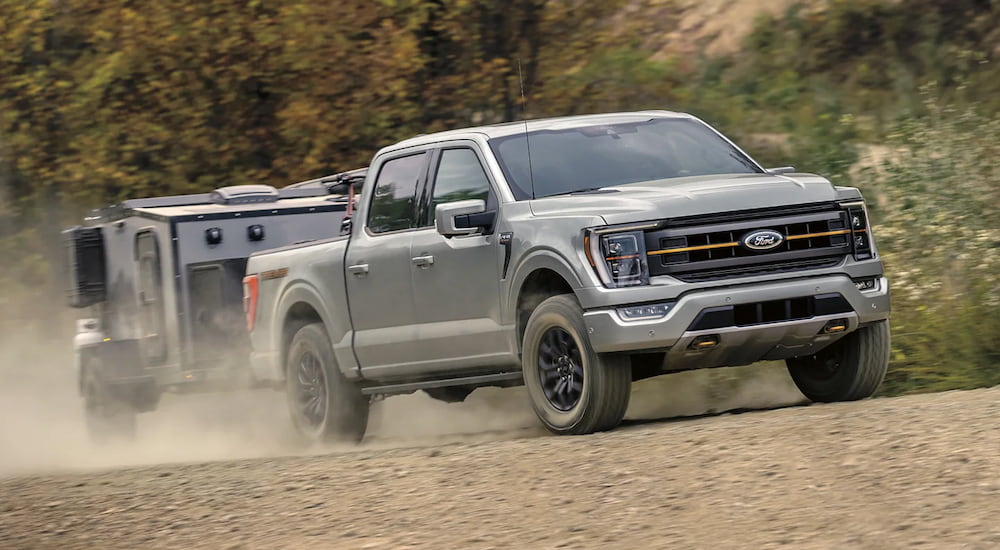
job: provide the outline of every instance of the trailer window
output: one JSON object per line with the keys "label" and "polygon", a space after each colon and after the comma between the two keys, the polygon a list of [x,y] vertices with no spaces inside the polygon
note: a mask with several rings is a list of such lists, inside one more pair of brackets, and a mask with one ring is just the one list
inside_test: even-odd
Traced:
{"label": "trailer window", "polygon": [[143,353],[149,363],[161,363],[166,357],[166,342],[164,336],[164,305],[160,255],[155,233],[151,230],[144,230],[136,234],[135,249],[135,258],[137,270],[139,315]]}
{"label": "trailer window", "polygon": [[382,233],[410,229],[416,227],[416,190],[425,167],[426,153],[421,153],[393,159],[383,163],[376,181],[368,218],[368,229],[373,233]]}

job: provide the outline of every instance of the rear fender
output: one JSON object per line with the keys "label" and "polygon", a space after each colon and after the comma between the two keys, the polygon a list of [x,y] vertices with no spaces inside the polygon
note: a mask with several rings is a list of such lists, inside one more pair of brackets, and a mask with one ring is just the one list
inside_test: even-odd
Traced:
{"label": "rear fender", "polygon": [[281,297],[274,317],[275,323],[271,329],[272,349],[278,351],[277,360],[279,369],[282,373],[287,352],[283,337],[285,324],[288,320],[294,307],[298,304],[305,304],[312,308],[322,322],[333,349],[339,367],[347,378],[357,378],[357,367],[351,345],[351,330],[347,315],[338,315],[328,309],[317,288],[307,281],[299,280],[291,283]]}

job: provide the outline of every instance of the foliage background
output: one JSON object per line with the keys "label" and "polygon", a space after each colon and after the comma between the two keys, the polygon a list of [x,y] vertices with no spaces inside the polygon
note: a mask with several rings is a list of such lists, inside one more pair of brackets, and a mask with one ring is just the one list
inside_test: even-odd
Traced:
{"label": "foliage background", "polygon": [[[363,165],[380,146],[418,133],[519,118],[641,108],[665,108],[691,111],[733,136],[762,161],[818,172],[841,184],[861,186],[872,206],[877,238],[894,290],[893,362],[886,394],[1000,384],[1000,316],[998,202],[1000,110],[1000,2],[989,0],[820,0],[792,5],[785,13],[762,17],[737,53],[710,56],[695,42],[664,53],[662,36],[676,29],[679,4],[670,0],[584,2],[575,0],[227,0],[152,3],[129,0],[0,0],[0,253],[6,268],[0,272],[0,331],[15,326],[51,330],[52,320],[73,318],[56,299],[63,287],[60,228],[74,224],[89,209],[125,198],[202,191],[237,183],[285,184]],[[522,81],[529,105],[520,103]]]}

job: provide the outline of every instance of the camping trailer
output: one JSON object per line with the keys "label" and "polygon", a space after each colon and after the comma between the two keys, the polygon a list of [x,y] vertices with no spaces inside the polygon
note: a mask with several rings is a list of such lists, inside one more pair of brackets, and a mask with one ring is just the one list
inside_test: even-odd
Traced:
{"label": "camping trailer", "polygon": [[78,322],[74,344],[78,379],[89,431],[97,440],[132,435],[135,429],[135,413],[155,410],[162,392],[195,392],[255,386],[247,365],[249,351],[242,300],[242,281],[248,256],[257,251],[336,237],[350,212],[354,187],[364,180],[364,168],[279,189],[264,185],[242,185],[218,189],[210,193],[129,200],[97,211],[80,226],[63,231],[70,264],[69,305],[87,312]]}

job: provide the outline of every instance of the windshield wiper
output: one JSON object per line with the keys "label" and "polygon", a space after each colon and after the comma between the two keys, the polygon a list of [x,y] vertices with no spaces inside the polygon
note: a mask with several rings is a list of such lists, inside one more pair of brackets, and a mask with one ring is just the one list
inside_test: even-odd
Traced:
{"label": "windshield wiper", "polygon": [[575,194],[585,194],[599,192],[619,192],[619,190],[608,187],[592,187],[588,188],[584,188],[565,192],[548,195],[538,198],[543,198]]}

